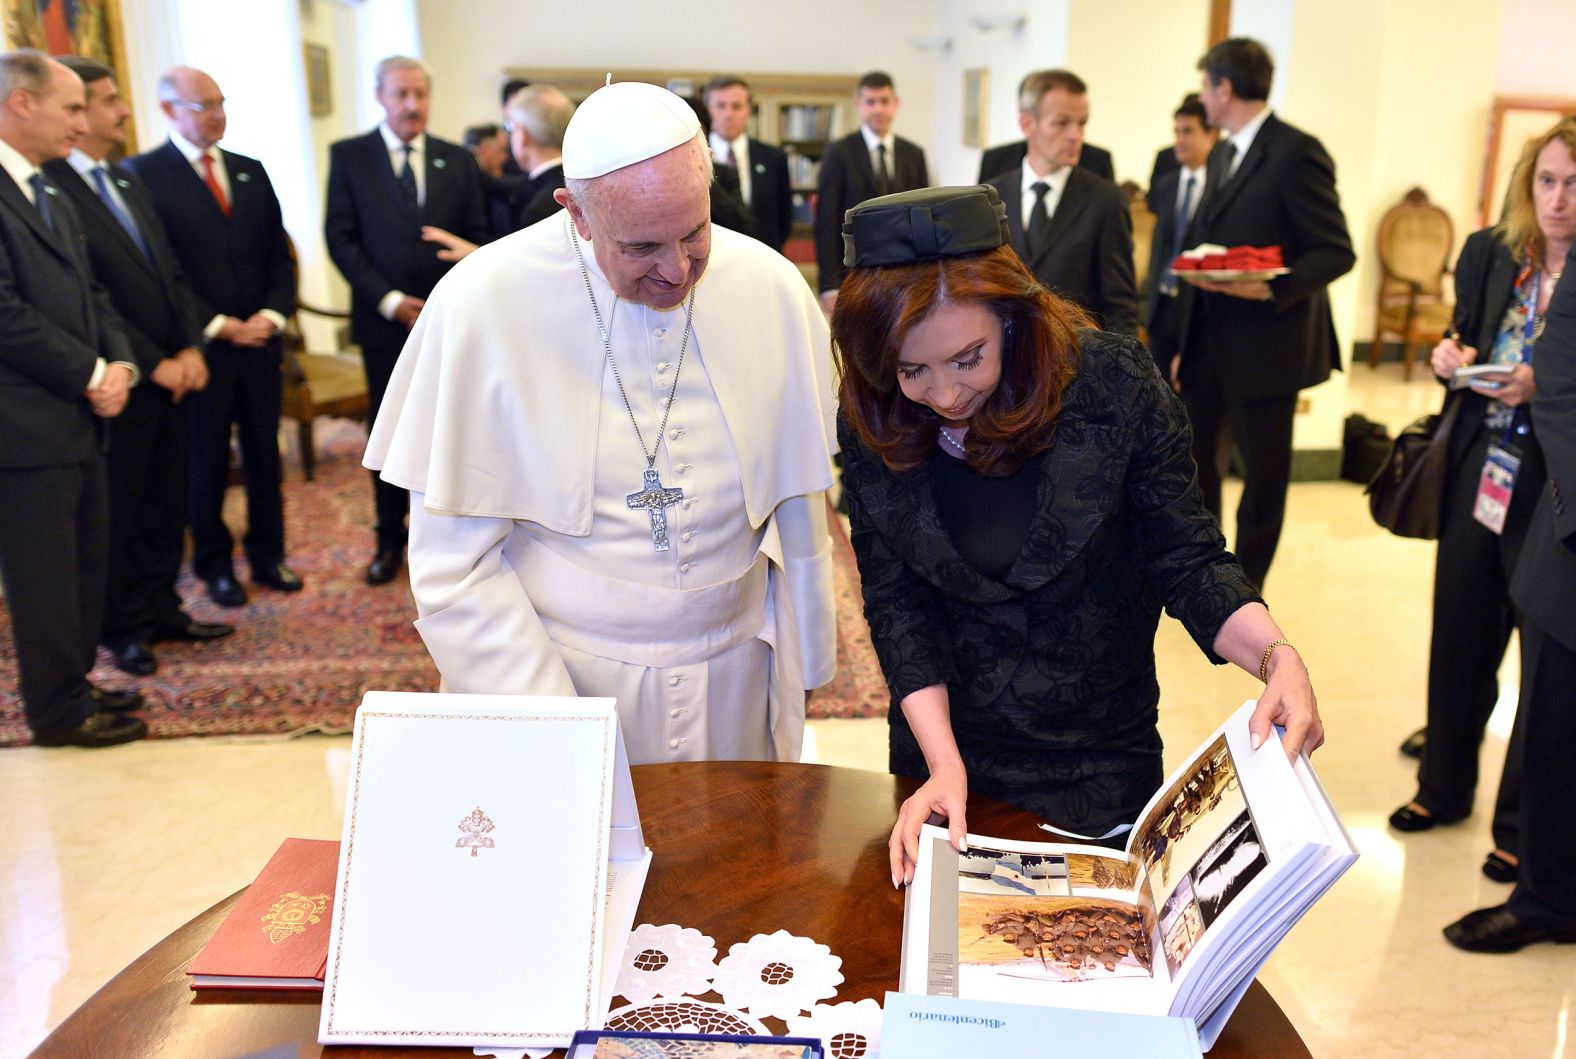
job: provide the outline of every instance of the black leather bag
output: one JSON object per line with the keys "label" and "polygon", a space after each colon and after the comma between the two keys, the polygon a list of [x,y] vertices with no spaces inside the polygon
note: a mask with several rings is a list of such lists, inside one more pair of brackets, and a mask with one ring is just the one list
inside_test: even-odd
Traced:
{"label": "black leather bag", "polygon": [[1449,438],[1461,405],[1460,394],[1451,397],[1442,413],[1421,417],[1403,429],[1392,445],[1384,463],[1365,488],[1372,516],[1380,526],[1401,537],[1430,540],[1437,539],[1443,502]]}

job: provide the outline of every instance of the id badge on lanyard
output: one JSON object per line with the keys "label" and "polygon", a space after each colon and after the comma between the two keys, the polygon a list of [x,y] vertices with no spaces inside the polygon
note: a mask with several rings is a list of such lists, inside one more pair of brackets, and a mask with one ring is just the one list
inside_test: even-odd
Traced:
{"label": "id badge on lanyard", "polygon": [[[1496,535],[1502,535],[1522,458],[1520,450],[1513,444],[1517,424],[1522,420],[1522,407],[1512,411],[1512,418],[1500,443],[1490,443],[1482,470],[1473,509],[1473,518]],[[1534,273],[1521,352],[1523,364],[1530,361],[1535,327],[1541,274]]]}

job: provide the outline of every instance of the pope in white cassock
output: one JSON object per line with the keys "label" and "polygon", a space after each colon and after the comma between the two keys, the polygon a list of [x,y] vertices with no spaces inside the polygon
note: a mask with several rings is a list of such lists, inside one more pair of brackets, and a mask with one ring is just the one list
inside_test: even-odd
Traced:
{"label": "pope in white cassock", "polygon": [[365,465],[411,491],[410,570],[421,636],[452,692],[613,696],[631,761],[800,758],[806,690],[831,681],[835,667],[835,625],[824,491],[830,486],[835,414],[827,328],[812,292],[791,263],[762,244],[709,223],[710,152],[691,107],[667,90],[630,81],[598,89],[575,112],[563,148],[565,211],[468,255],[436,287],[405,345],[367,449]]}

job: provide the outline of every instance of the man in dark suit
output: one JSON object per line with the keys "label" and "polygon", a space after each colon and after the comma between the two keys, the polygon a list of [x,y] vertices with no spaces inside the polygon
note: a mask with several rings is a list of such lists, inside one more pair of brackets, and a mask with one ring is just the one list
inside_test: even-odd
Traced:
{"label": "man in dark suit", "polygon": [[130,342],[142,379],[132,390],[124,413],[108,422],[108,469],[110,542],[107,595],[101,638],[118,668],[135,675],[150,675],[158,666],[150,645],[157,640],[207,641],[234,633],[229,624],[198,622],[185,613],[175,587],[184,552],[189,455],[182,397],[207,386],[208,370],[199,347],[202,336],[189,289],[143,186],[126,170],[107,161],[111,152],[123,146],[129,108],[120,96],[111,69],[95,60],[69,55],[59,60],[81,78],[85,87],[87,132],[67,159],[45,162],[44,172],[71,200],[81,223],[95,280],[106,288]]}
{"label": "man in dark suit", "polygon": [[1194,431],[1194,454],[1206,503],[1220,517],[1222,478],[1234,439],[1244,466],[1244,489],[1237,513],[1235,551],[1246,573],[1262,588],[1280,536],[1291,467],[1293,422],[1298,391],[1323,381],[1341,364],[1327,293],[1328,284],[1351,269],[1355,258],[1335,184],[1334,162],[1317,139],[1280,120],[1266,106],[1274,65],[1263,45],[1246,38],[1232,38],[1212,48],[1198,64],[1203,72],[1201,98],[1211,124],[1231,134],[1209,157],[1207,188],[1185,238],[1186,244],[1280,245],[1290,273],[1266,282],[1203,283],[1183,287],[1178,296],[1179,383]]}
{"label": "man in dark suit", "polygon": [[[1576,815],[1571,812],[1576,796],[1576,608],[1576,428],[1576,283],[1563,279],[1554,291],[1542,336],[1535,348],[1536,388],[1531,409],[1548,475],[1531,520],[1511,585],[1511,597],[1520,613],[1522,664],[1518,723],[1523,724],[1523,783],[1519,813],[1520,860],[1516,886],[1506,903],[1474,911],[1444,930],[1446,938],[1459,948],[1480,952],[1510,952],[1539,941],[1576,942]],[[1575,248],[1566,257],[1562,274],[1573,274]]]}
{"label": "man in dark suit", "polygon": [[[991,182],[993,178],[1003,173],[1020,168],[1028,151],[1028,140],[1024,140],[990,147],[982,153],[977,182],[982,184]],[[1072,164],[1106,180],[1115,182],[1113,159],[1109,150],[1081,141],[1079,153]],[[1035,91],[1031,81],[1043,78],[1054,71],[1038,71],[1028,74],[1020,81],[1017,94],[1021,113],[1034,105],[1040,93]]]}
{"label": "man in dark suit", "polygon": [[278,428],[281,406],[282,330],[295,305],[295,270],[278,200],[264,168],[257,160],[218,149],[226,130],[224,99],[217,83],[203,71],[177,66],[158,80],[159,103],[170,124],[170,139],[163,145],[127,161],[126,166],[144,183],[191,288],[205,340],[209,386],[187,396],[192,459],[189,498],[194,573],[206,582],[211,599],[223,606],[241,606],[248,597],[234,575],[233,536],[222,518],[222,502],[228,482],[232,425],[238,425],[249,524],[244,543],[253,583],[284,592],[301,591],[302,581],[286,563]]}
{"label": "man in dark suit", "polygon": [[1171,262],[1188,246],[1184,240],[1207,186],[1207,161],[1218,139],[1218,131],[1212,127],[1198,94],[1188,94],[1173,115],[1174,146],[1164,150],[1173,160],[1171,170],[1149,189],[1149,207],[1158,220],[1152,236],[1148,275],[1145,284],[1145,326],[1152,354],[1163,377],[1170,377],[1172,359],[1178,354],[1176,300],[1181,283],[1170,269]]}
{"label": "man in dark suit", "polygon": [[[422,226],[431,226],[477,244],[488,240],[485,209],[476,163],[464,148],[427,134],[431,77],[422,62],[406,56],[391,56],[376,67],[375,92],[386,119],[369,133],[336,142],[331,148],[324,232],[329,253],[352,289],[351,338],[362,348],[373,422],[406,337],[432,289],[453,264],[439,256],[439,246],[423,239]],[[409,501],[407,492],[372,473],[377,521],[375,554],[364,575],[370,585],[393,581],[404,561]]]}
{"label": "man in dark suit", "polygon": [[520,194],[526,182],[524,174],[505,173],[505,163],[511,157],[507,131],[497,124],[487,123],[466,128],[462,138],[463,145],[471,152],[478,168],[486,206],[489,234],[495,238],[511,233]]}
{"label": "man in dark suit", "polygon": [[505,111],[511,154],[525,175],[526,181],[519,195],[513,230],[523,229],[555,213],[562,208],[554,197],[554,192],[564,187],[562,152],[564,133],[574,112],[574,105],[561,91],[550,85],[538,84],[522,88],[510,99]]}
{"label": "man in dark suit", "polygon": [[72,71],[32,49],[0,54],[0,575],[11,615],[24,713],[38,745],[107,746],[143,738],[147,725],[125,713],[142,705],[140,695],[96,689],[85,679],[94,664],[105,592],[108,511],[99,419],[119,415],[139,375],[131,350],[105,294],[93,282],[71,201],[38,170],[41,163],[66,156],[86,129],[83,85]]}
{"label": "man in dark suit", "polygon": [[1047,70],[1032,74],[1024,80],[1019,121],[1029,149],[1019,167],[989,179],[1006,205],[1011,246],[1044,286],[1088,311],[1102,329],[1136,337],[1138,330],[1138,302],[1134,272],[1131,216],[1125,196],[1114,184],[1076,166],[1089,109],[1086,83],[1067,70]]}
{"label": "man in dark suit", "polygon": [[747,126],[754,106],[749,84],[737,76],[718,76],[708,83],[703,96],[710,123],[709,141],[717,167],[730,167],[738,175],[740,196],[753,216],[758,239],[781,253],[792,227],[792,191],[785,152],[779,148],[747,136]]}
{"label": "man in dark suit", "polygon": [[836,292],[844,276],[842,226],[845,212],[869,198],[929,186],[925,154],[919,146],[892,133],[892,124],[900,104],[891,77],[884,72],[874,71],[861,76],[856,89],[856,106],[862,120],[860,129],[828,145],[822,157],[817,184],[817,203],[815,209],[815,237],[822,306],[829,312],[835,304]]}

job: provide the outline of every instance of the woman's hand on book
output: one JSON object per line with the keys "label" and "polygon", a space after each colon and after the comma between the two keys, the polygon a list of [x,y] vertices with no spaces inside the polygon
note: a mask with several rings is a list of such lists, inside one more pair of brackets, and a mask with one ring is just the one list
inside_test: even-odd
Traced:
{"label": "woman's hand on book", "polygon": [[901,805],[889,842],[889,855],[894,886],[899,887],[911,882],[917,858],[920,828],[924,823],[947,824],[952,845],[960,852],[967,852],[965,811],[967,798],[967,775],[961,760],[932,769],[931,777]]}
{"label": "woman's hand on book", "polygon": [[1267,667],[1267,683],[1249,722],[1256,748],[1269,737],[1271,724],[1280,725],[1284,730],[1282,743],[1289,760],[1294,760],[1304,750],[1310,753],[1324,743],[1324,729],[1309,675],[1300,655],[1293,649],[1282,648],[1273,653]]}

